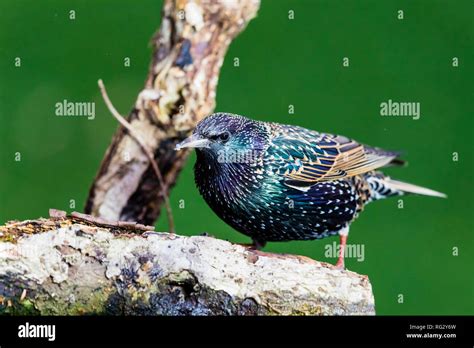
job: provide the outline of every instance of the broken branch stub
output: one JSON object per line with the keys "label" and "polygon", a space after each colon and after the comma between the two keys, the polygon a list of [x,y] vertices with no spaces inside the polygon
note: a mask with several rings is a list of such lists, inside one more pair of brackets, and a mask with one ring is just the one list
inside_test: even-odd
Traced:
{"label": "broken branch stub", "polygon": [[[175,145],[186,137],[200,120],[214,111],[217,81],[220,69],[226,52],[230,43],[256,14],[259,7],[259,0],[224,1],[218,0],[166,0],[163,7],[161,27],[153,39],[153,55],[145,88],[139,93],[135,106],[128,117],[128,121],[135,132],[153,153],[164,180],[164,192],[169,192],[184,164],[188,151],[174,151]],[[160,195],[160,187],[146,154],[122,126],[115,134],[91,188],[85,209],[86,213],[112,220],[136,221],[148,225],[153,224],[158,216],[164,195]]]}

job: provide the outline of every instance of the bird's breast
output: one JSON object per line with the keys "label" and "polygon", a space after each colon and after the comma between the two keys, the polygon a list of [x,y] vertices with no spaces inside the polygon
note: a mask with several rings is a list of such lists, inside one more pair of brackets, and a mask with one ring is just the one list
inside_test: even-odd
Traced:
{"label": "bird's breast", "polygon": [[321,238],[335,233],[354,217],[355,211],[355,194],[350,183],[345,180],[316,184],[306,191],[301,191],[286,185],[282,176],[260,167],[236,167],[218,168],[197,162],[195,169],[196,183],[201,194],[213,211],[224,221],[240,232],[258,239],[270,241],[287,240],[299,240]]}
{"label": "bird's breast", "polygon": [[247,205],[253,196],[261,190],[263,179],[263,170],[255,167],[251,168],[243,164],[220,164],[219,166],[197,161],[195,168],[195,180],[198,188],[201,194],[209,205],[214,208],[221,209],[243,206]]}

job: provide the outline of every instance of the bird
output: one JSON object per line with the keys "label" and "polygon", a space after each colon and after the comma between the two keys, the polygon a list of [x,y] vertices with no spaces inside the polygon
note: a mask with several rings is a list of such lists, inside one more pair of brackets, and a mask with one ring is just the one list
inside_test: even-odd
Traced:
{"label": "bird", "polygon": [[212,114],[199,122],[190,136],[177,144],[175,150],[194,148],[197,154],[194,169],[195,183],[199,192],[216,215],[229,225],[252,239],[251,248],[259,250],[271,241],[313,240],[338,235],[340,242],[338,259],[335,267],[345,269],[344,256],[350,226],[367,204],[384,198],[409,194],[415,194],[438,197],[447,197],[443,193],[408,183],[392,179],[377,169],[389,166],[401,166],[405,164],[398,151],[389,151],[363,144],[344,136],[318,132],[298,126],[254,120],[240,115],[222,112]]}

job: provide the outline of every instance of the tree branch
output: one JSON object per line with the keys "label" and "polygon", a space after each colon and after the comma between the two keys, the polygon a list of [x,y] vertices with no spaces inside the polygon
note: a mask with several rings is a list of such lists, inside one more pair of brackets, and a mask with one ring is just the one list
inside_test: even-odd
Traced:
{"label": "tree branch", "polygon": [[203,236],[185,237],[166,233],[146,232],[148,227],[127,222],[113,222],[77,214],[70,216],[52,210],[52,218],[11,223],[0,227],[0,314],[75,315],[80,314],[137,315],[344,315],[375,314],[371,285],[367,277],[303,257],[257,252],[225,241]]}
{"label": "tree branch", "polygon": [[172,210],[169,201],[168,195],[165,190],[165,186],[163,178],[156,162],[154,156],[143,141],[141,140],[140,135],[136,134],[136,133],[129,123],[120,115],[109,98],[103,82],[100,78],[98,81],[99,88],[106,104],[109,110],[116,120],[124,127],[140,146],[143,151],[146,155],[159,182],[160,187],[161,191],[160,193],[165,203],[167,214],[170,234],[175,232],[173,215],[172,214]]}
{"label": "tree branch", "polygon": [[127,120],[131,127],[139,134],[142,141],[153,154],[163,179],[164,185],[159,185],[156,181],[152,162],[122,126],[118,129],[106,154],[96,178],[91,188],[85,209],[86,213],[112,220],[136,221],[145,224],[153,224],[158,216],[164,196],[159,192],[169,192],[182,168],[189,153],[188,151],[174,151],[175,145],[189,135],[199,121],[214,111],[216,90],[219,71],[229,44],[245,27],[256,14],[259,6],[259,0],[222,1],[218,0],[165,0],[162,15],[161,28],[153,39],[153,57],[145,87],[138,96],[136,103]]}

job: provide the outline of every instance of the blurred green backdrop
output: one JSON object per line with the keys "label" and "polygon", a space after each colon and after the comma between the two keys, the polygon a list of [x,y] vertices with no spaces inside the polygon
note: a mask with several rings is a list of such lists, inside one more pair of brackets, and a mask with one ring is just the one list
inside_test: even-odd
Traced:
{"label": "blurred green backdrop", "polygon": [[[373,286],[378,314],[474,314],[472,187],[473,163],[473,93],[474,1],[369,1],[263,0],[259,15],[231,46],[221,71],[216,110],[237,113],[262,120],[296,124],[318,130],[346,135],[365,143],[386,148],[403,150],[410,166],[386,170],[394,177],[448,193],[448,200],[425,197],[406,197],[400,210],[397,198],[371,204],[352,226],[349,242],[365,246],[365,260],[347,259],[349,269],[369,276]],[[97,78],[103,78],[116,107],[123,113],[129,112],[144,82],[151,52],[148,42],[159,24],[161,3],[157,0],[46,1],[2,0],[0,4],[0,222],[45,216],[50,207],[71,211],[70,200],[76,200],[76,210],[82,210],[89,187],[117,125],[103,104],[97,88]],[[178,234],[193,235],[205,232],[237,242],[249,242],[217,218],[199,195],[193,181],[192,166],[195,160],[193,155],[171,195]],[[325,246],[338,240],[334,238],[311,242],[271,243],[265,250],[306,255],[319,260],[335,262],[324,256]],[[54,104],[63,100],[96,102],[96,119],[56,117]],[[417,121],[407,117],[380,117],[379,104],[388,100],[421,102],[421,118]],[[157,225],[159,230],[167,230],[164,216]],[[69,20],[69,10],[76,10],[76,20]],[[124,57],[131,58],[131,67],[124,67]],[[350,67],[343,67],[343,57],[350,58]],[[459,67],[452,67],[453,56],[459,58]],[[240,67],[233,67],[233,57],[239,57]],[[185,209],[178,209],[179,199],[185,199]],[[397,19],[399,9],[404,10],[404,20]],[[21,57],[21,67],[15,67],[15,57]],[[21,162],[14,161],[16,152],[21,152]],[[290,10],[294,10],[294,21],[287,18]],[[294,105],[295,114],[288,114],[289,105]],[[458,161],[453,161],[453,152],[458,154]]]}

